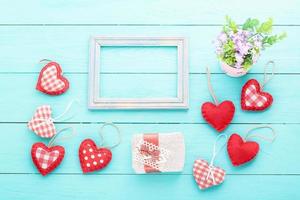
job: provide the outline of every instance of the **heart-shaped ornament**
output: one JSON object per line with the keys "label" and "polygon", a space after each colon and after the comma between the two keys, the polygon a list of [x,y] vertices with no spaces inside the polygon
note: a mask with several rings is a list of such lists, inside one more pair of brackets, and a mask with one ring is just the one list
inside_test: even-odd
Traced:
{"label": "heart-shaped ornament", "polygon": [[197,160],[195,160],[193,168],[193,174],[194,178],[200,189],[204,189],[221,184],[224,181],[226,173],[225,170],[218,167],[212,166],[209,165],[207,161],[199,159]]}
{"label": "heart-shaped ornament", "polygon": [[51,95],[59,95],[65,92],[69,87],[69,82],[62,74],[62,70],[59,64],[55,62],[50,62],[45,66],[43,67],[39,75],[38,81],[36,87],[36,89],[44,93]]}
{"label": "heart-shaped ornament", "polygon": [[229,125],[233,118],[235,112],[235,108],[234,104],[230,101],[227,100],[217,105],[214,104],[210,102],[206,102],[202,105],[201,109],[203,118],[215,129],[219,132],[221,132]]}
{"label": "heart-shaped ornament", "polygon": [[52,112],[51,107],[48,105],[42,105],[37,108],[32,119],[28,122],[27,127],[39,136],[45,138],[49,138],[53,137],[56,133],[56,130],[54,125],[53,120],[51,116]]}
{"label": "heart-shaped ornament", "polygon": [[33,145],[31,149],[31,154],[33,162],[37,168],[40,173],[44,176],[51,172],[52,171],[61,163],[63,159],[65,154],[65,149],[61,146],[55,146],[49,147],[44,144],[40,142],[34,144]]}
{"label": "heart-shaped ornament", "polygon": [[111,151],[107,148],[102,147],[98,148],[93,140],[89,139],[85,139],[80,145],[79,150],[79,158],[81,166],[83,173],[86,173],[96,171],[101,169],[107,166],[111,160],[112,159],[112,155]]}
{"label": "heart-shaped ornament", "polygon": [[238,166],[248,162],[255,158],[255,157],[259,151],[259,145],[257,142],[251,141],[244,141],[244,139],[239,135],[235,133],[230,136],[230,137],[227,144],[227,149],[229,157],[231,161],[234,166]]}
{"label": "heart-shaped ornament", "polygon": [[273,98],[269,93],[261,91],[261,87],[258,81],[254,79],[249,79],[251,80],[247,81],[245,85],[243,86],[241,94],[241,107],[243,110],[254,111],[260,111],[264,110],[270,106],[271,106],[272,102],[273,102]]}

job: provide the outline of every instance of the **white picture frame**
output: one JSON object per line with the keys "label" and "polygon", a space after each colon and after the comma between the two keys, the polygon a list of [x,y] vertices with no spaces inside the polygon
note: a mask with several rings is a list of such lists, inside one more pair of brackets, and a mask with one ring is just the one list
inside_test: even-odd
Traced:
{"label": "white picture frame", "polygon": [[[111,37],[91,36],[89,77],[89,83],[88,108],[91,109],[188,109],[189,104],[188,95],[188,87],[189,73],[188,66],[187,43],[186,39],[182,37]],[[178,67],[177,76],[177,96],[173,98],[169,97],[163,98],[106,98],[100,97],[100,88],[99,84],[100,72],[100,54],[101,46],[152,46],[173,46],[177,47],[177,61]]]}

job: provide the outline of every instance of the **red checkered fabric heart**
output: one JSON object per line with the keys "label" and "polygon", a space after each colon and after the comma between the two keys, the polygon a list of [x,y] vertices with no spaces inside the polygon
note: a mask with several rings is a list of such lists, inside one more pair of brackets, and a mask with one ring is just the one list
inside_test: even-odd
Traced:
{"label": "red checkered fabric heart", "polygon": [[213,166],[209,166],[208,162],[204,160],[198,159],[199,160],[195,160],[193,168],[193,174],[194,178],[200,189],[204,189],[217,185],[221,184],[224,181],[226,173],[225,170],[222,169],[218,167]]}
{"label": "red checkered fabric heart", "polygon": [[252,80],[247,81],[245,85],[243,86],[241,96],[241,106],[243,110],[259,111],[264,110],[269,107],[272,103],[273,102],[273,98],[269,93],[263,92],[262,93],[260,85],[258,81],[254,79],[250,79]]}
{"label": "red checkered fabric heart", "polygon": [[107,166],[108,165],[112,158],[112,154],[110,150],[106,148],[97,148],[97,147],[94,141],[90,139],[86,139],[80,144],[79,151],[79,158],[82,170],[85,173],[96,171],[101,169]]}
{"label": "red checkered fabric heart", "polygon": [[69,88],[69,84],[68,80],[64,77],[62,76],[62,72],[61,68],[59,64],[55,62],[50,62],[44,67],[43,68],[40,73],[36,87],[36,89],[44,93],[51,95],[58,95],[63,93]]}
{"label": "red checkered fabric heart", "polygon": [[27,125],[30,130],[31,130],[39,136],[45,138],[49,138],[53,137],[56,133],[56,130],[52,119],[51,116],[52,111],[50,106],[48,105],[45,105],[38,107],[33,117],[28,123]]}
{"label": "red checkered fabric heart", "polygon": [[48,147],[44,144],[39,142],[32,145],[31,154],[33,162],[41,174],[44,176],[51,172],[52,171],[60,164],[64,157],[65,151],[63,147],[62,146],[58,146]]}

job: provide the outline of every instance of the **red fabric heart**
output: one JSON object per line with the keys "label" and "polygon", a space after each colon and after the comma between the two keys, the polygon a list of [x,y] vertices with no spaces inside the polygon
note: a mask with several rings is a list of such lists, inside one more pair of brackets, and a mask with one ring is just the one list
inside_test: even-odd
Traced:
{"label": "red fabric heart", "polygon": [[221,184],[224,181],[226,173],[224,169],[218,167],[212,166],[209,165],[207,161],[199,159],[197,160],[195,160],[193,168],[193,174],[194,178],[200,189],[204,189]]}
{"label": "red fabric heart", "polygon": [[37,135],[44,138],[51,138],[56,134],[56,130],[54,125],[52,117],[51,118],[52,111],[51,107],[48,105],[41,105],[43,106],[39,106],[35,112],[34,115],[30,121],[28,122],[27,127],[31,130]]}
{"label": "red fabric heart", "polygon": [[50,62],[45,66],[43,67],[39,75],[38,81],[36,87],[36,89],[44,93],[51,95],[59,95],[65,92],[69,87],[69,82],[66,78],[62,76],[62,70],[59,64],[55,62]]}
{"label": "red fabric heart", "polygon": [[230,137],[227,144],[227,149],[229,157],[231,161],[234,166],[238,166],[248,162],[252,160],[257,154],[259,150],[259,144],[253,141],[244,141],[242,137],[239,135],[235,133],[230,136]]}
{"label": "red fabric heart", "polygon": [[249,79],[251,80],[247,81],[245,85],[243,86],[241,94],[241,108],[244,110],[256,111],[260,111],[264,110],[269,107],[272,103],[273,102],[273,98],[269,93],[263,92],[261,91],[261,87],[258,81],[254,79]]}
{"label": "red fabric heart", "polygon": [[111,160],[112,158],[112,154],[110,150],[106,148],[97,148],[97,147],[94,141],[90,139],[85,139],[81,144],[79,148],[79,158],[81,166],[83,173],[93,172],[94,171],[99,170],[107,166]]}
{"label": "red fabric heart", "polygon": [[235,112],[235,108],[234,104],[230,101],[226,100],[228,101],[223,101],[221,104],[217,105],[214,104],[210,102],[205,102],[202,106],[201,111],[202,109],[202,115],[203,117],[208,123],[209,124],[219,132],[221,132],[229,125],[233,118]]}
{"label": "red fabric heart", "polygon": [[33,162],[37,168],[40,173],[44,176],[51,172],[52,171],[61,163],[63,159],[65,154],[65,149],[61,146],[55,146],[49,147],[44,144],[40,142],[33,144],[31,150],[31,154]]}

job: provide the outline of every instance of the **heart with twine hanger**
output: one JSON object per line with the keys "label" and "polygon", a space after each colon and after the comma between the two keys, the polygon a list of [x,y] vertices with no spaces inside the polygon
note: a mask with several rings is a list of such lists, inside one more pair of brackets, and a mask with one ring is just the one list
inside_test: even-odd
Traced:
{"label": "heart with twine hanger", "polygon": [[[248,141],[249,138],[255,138],[253,137],[259,138],[263,140],[268,141],[272,143],[275,139],[276,138],[276,134],[273,128],[269,126],[258,126],[248,130],[247,134],[245,138],[242,138],[239,134],[235,133],[231,135],[228,141],[227,146],[227,151],[230,159],[233,166],[239,166],[248,162],[254,159],[258,153],[260,148],[258,143],[254,141]],[[271,138],[256,134],[250,135],[250,134],[253,130],[262,129],[262,128],[266,128],[271,130],[273,135]]]}
{"label": "heart with twine hanger", "polygon": [[[79,159],[80,163],[83,173],[87,173],[103,169],[104,168],[109,164],[112,158],[112,154],[111,149],[117,146],[121,143],[121,133],[118,127],[112,123],[104,123],[99,132],[100,137],[102,141],[99,148],[96,144],[92,139],[86,139],[81,142],[79,149]],[[118,139],[117,143],[109,147],[107,147],[101,146],[104,144],[103,129],[104,127],[109,125],[113,127],[117,130],[119,141]]]}
{"label": "heart with twine hanger", "polygon": [[207,78],[208,88],[211,95],[214,101],[214,103],[210,102],[206,102],[202,104],[201,110],[203,118],[215,129],[219,132],[221,132],[226,129],[226,128],[231,122],[234,116],[235,111],[235,107],[232,101],[227,100],[220,103],[218,101],[215,94],[214,93],[211,83],[210,74],[209,68],[206,68],[207,72]]}
{"label": "heart with twine hanger", "polygon": [[[41,142],[38,142],[33,144],[31,150],[31,154],[32,160],[34,164],[42,175],[45,176],[59,166],[63,159],[65,154],[65,150],[63,146],[57,145],[53,146],[54,143],[58,134],[57,134],[52,137],[52,138],[48,144],[48,146]],[[72,127],[68,127],[61,130],[57,133],[60,133],[68,129],[72,129],[72,133],[74,133],[74,129]],[[60,139],[60,141],[67,139],[71,138],[70,137],[67,137]]]}
{"label": "heart with twine hanger", "polygon": [[42,69],[39,75],[37,84],[36,85],[36,89],[46,94],[51,95],[58,95],[62,94],[69,89],[69,81],[61,74],[63,74],[61,66],[57,63],[50,60],[44,59],[39,62],[42,62],[46,61],[48,62]]}
{"label": "heart with twine hanger", "polygon": [[[264,79],[262,84],[261,84],[255,79],[251,79],[246,82],[242,89],[241,96],[241,107],[243,110],[250,111],[262,111],[266,109],[271,106],[273,102],[273,98],[271,94],[268,93],[263,91],[264,87],[274,76],[275,69],[275,65],[274,61],[270,61],[266,63],[264,70]],[[271,78],[267,78],[267,67],[272,64],[272,73],[270,77]]]}
{"label": "heart with twine hanger", "polygon": [[216,157],[223,148],[226,145],[226,141],[218,151],[216,150],[217,142],[221,139],[219,138],[224,137],[227,141],[227,137],[225,134],[221,134],[217,136],[217,137],[213,147],[213,154],[211,160],[209,164],[206,160],[200,159],[195,160],[193,168],[193,174],[194,178],[200,189],[207,189],[207,188],[221,184],[225,179],[226,174],[225,170],[219,167],[214,166],[214,162]]}
{"label": "heart with twine hanger", "polygon": [[[55,122],[60,119],[68,113],[72,106],[74,102],[78,102],[78,100],[72,100],[67,106],[63,113],[58,116],[54,118],[52,118],[52,110],[50,105],[43,105],[38,107],[35,112],[31,120],[28,122],[27,127],[31,130],[37,135],[43,138],[49,138],[53,137],[56,133],[56,129],[54,123]],[[62,121],[64,121],[73,118],[75,114],[70,117]]]}

